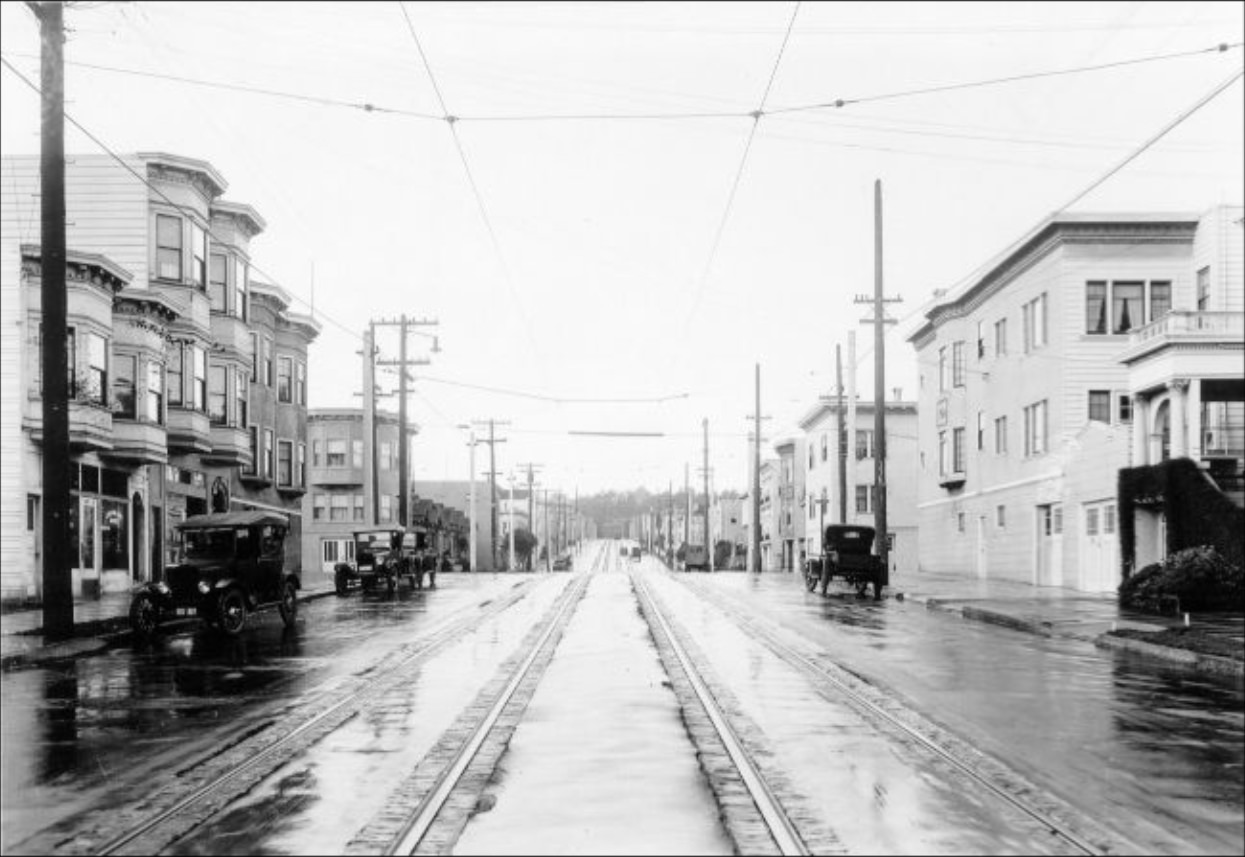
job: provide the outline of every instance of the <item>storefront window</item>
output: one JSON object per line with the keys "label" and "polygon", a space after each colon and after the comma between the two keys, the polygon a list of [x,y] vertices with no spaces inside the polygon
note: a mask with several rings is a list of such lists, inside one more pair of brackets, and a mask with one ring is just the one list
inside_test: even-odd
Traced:
{"label": "storefront window", "polygon": [[129,568],[128,549],[128,503],[123,500],[102,499],[101,504],[101,543],[103,568]]}

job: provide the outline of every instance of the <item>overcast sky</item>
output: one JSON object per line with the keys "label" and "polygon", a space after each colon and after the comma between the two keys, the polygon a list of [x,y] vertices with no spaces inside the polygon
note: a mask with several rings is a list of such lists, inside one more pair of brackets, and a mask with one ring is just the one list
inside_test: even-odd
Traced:
{"label": "overcast sky", "polygon": [[[492,417],[510,422],[497,449],[500,471],[526,461],[544,464],[543,484],[568,491],[681,485],[685,461],[698,484],[702,418],[710,420],[710,455],[717,487],[745,487],[754,363],[761,363],[766,433],[780,436],[833,384],[834,348],[856,329],[859,352],[871,362],[872,333],[852,295],[873,291],[873,182],[883,181],[886,293],[903,297],[887,346],[888,385],[916,397],[916,353],[904,340],[935,289],[951,287],[1107,172],[1242,67],[1245,4],[1185,1],[1137,3],[72,3],[66,13],[66,111],[116,152],[163,151],[211,162],[229,183],[225,198],[254,205],[269,225],[251,246],[259,274],[279,283],[325,326],[310,355],[311,407],[358,406],[360,337],[369,320],[406,314],[436,320],[441,353],[428,355],[431,338],[411,336],[412,353],[427,355],[409,409],[421,427],[415,479],[465,479],[469,458],[459,423]],[[1191,212],[1242,201],[1245,113],[1239,80],[1070,210]],[[38,97],[7,68],[0,72],[3,153],[38,153]],[[5,58],[38,82],[38,25],[25,3],[0,3],[0,41]],[[569,431],[663,432],[662,438],[606,439],[569,435]],[[67,152],[99,152],[98,146],[70,127]],[[397,333],[389,328],[378,342],[386,358],[397,356]],[[863,398],[872,398],[872,363],[857,372]],[[834,103],[845,105],[770,113],[755,122],[749,112]]]}

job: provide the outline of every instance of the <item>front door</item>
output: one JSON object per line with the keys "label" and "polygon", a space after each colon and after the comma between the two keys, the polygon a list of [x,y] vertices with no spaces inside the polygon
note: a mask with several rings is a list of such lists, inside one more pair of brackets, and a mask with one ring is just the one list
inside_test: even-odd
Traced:
{"label": "front door", "polygon": [[1118,560],[1116,505],[1115,500],[1105,500],[1085,504],[1083,534],[1081,540],[1081,568],[1084,575],[1079,588],[1091,592],[1113,592],[1118,586],[1116,569]]}
{"label": "front door", "polygon": [[80,497],[79,534],[79,570],[81,585],[81,594],[96,597],[100,594],[100,535],[98,523],[98,500],[93,497]]}
{"label": "front door", "polygon": [[1062,564],[1062,541],[1063,523],[1062,504],[1055,503],[1037,506],[1037,527],[1034,583],[1038,585],[1059,586],[1063,585]]}

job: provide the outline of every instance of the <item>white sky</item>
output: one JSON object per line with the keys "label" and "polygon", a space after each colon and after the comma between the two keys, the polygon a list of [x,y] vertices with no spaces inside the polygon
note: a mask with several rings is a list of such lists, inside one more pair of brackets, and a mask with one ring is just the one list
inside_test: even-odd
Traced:
{"label": "white sky", "polygon": [[[360,339],[369,318],[436,317],[441,352],[421,368],[409,411],[421,425],[415,479],[465,479],[468,457],[459,423],[491,417],[511,421],[497,450],[499,470],[530,460],[544,465],[542,484],[569,491],[680,485],[685,461],[699,485],[702,418],[709,418],[716,486],[744,488],[754,363],[761,362],[766,434],[780,435],[833,383],[834,347],[854,328],[862,354],[873,341],[851,296],[873,289],[873,183],[883,181],[886,293],[903,297],[887,348],[888,384],[916,397],[915,351],[903,339],[934,289],[953,285],[1065,203],[1242,66],[1245,3],[1184,1],[1137,3],[801,3],[765,104],[768,109],[882,95],[1236,45],[1230,51],[762,117],[715,254],[711,254],[753,119],[483,121],[484,116],[754,111],[760,105],[795,5],[790,3],[407,3],[405,8],[446,102],[496,237],[494,246],[446,122],[85,68],[84,63],[437,115],[443,114],[399,3],[74,3],[67,11],[67,112],[117,152],[165,151],[211,162],[230,183],[225,198],[254,205],[269,225],[251,246],[257,268],[304,302],[313,299],[325,330],[310,352],[311,407],[358,406]],[[1072,209],[1076,211],[1191,211],[1242,201],[1245,113],[1240,80]],[[7,68],[0,71],[3,153],[38,153],[38,96]],[[38,81],[38,25],[23,2],[0,2],[0,44],[6,59]],[[448,381],[563,399],[677,399],[613,404],[560,403],[453,386]],[[665,432],[664,438],[586,439],[567,430]],[[98,152],[96,144],[69,128],[68,153]],[[857,372],[863,398],[872,398],[872,356]],[[378,342],[387,358],[397,356],[397,333],[390,328]],[[412,335],[412,353],[426,355],[432,340]]]}

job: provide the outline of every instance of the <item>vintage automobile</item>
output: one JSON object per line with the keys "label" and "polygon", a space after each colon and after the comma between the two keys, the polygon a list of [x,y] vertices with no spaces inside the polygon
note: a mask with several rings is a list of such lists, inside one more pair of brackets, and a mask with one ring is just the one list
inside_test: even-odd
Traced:
{"label": "vintage automobile", "polygon": [[419,583],[418,561],[404,549],[405,528],[401,526],[390,526],[353,531],[354,547],[354,562],[339,562],[334,567],[335,592],[340,596],[347,594],[351,583],[357,580],[365,592],[373,590],[378,583],[383,583],[389,593],[394,593],[399,577],[406,576],[414,589]]}
{"label": "vintage automobile", "polygon": [[552,571],[568,571],[572,570],[573,563],[572,558],[569,554],[564,554],[557,557],[552,564]]}
{"label": "vintage automobile", "polygon": [[177,526],[185,545],[183,561],[165,569],[164,580],[139,585],[132,594],[129,617],[134,632],[143,638],[153,635],[163,619],[186,613],[195,613],[211,627],[234,637],[244,629],[249,611],[275,603],[286,626],[292,626],[296,620],[300,576],[284,568],[284,541],[288,528],[288,517],[275,512],[257,510],[192,516]]}
{"label": "vintage automobile", "polygon": [[684,565],[684,569],[688,571],[695,570],[707,571],[709,567],[708,562],[708,555],[704,546],[698,545],[688,545],[685,552],[683,561]]}
{"label": "vintage automobile", "polygon": [[869,585],[873,585],[875,599],[880,599],[882,588],[889,583],[886,568],[880,557],[872,552],[876,533],[873,527],[856,525],[835,524],[825,527],[822,553],[805,561],[805,579],[808,590],[812,592],[820,586],[821,594],[825,595],[830,579],[840,577],[855,588],[859,596],[866,596]]}
{"label": "vintage automobile", "polygon": [[636,561],[640,561],[642,554],[641,548],[638,546],[633,546],[630,551],[630,556],[631,560]]}

